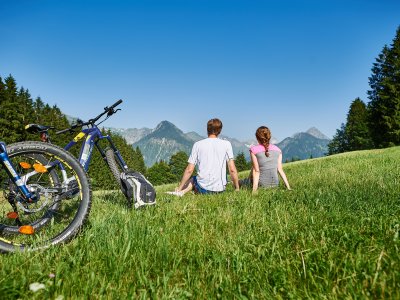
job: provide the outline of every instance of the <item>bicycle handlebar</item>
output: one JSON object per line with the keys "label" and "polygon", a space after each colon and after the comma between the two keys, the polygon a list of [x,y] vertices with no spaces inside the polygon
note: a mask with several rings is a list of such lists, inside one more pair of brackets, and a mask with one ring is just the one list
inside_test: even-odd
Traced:
{"label": "bicycle handlebar", "polygon": [[106,114],[109,116],[110,116],[116,112],[117,111],[113,109],[124,101],[121,99],[119,99],[119,100],[109,107],[105,107],[103,112],[96,117],[92,119],[88,119],[90,120],[86,122],[80,122],[71,126],[72,127],[56,132],[56,134],[60,134],[68,132],[72,132],[74,128],[81,127],[88,125],[94,125],[95,122],[99,119]]}
{"label": "bicycle handlebar", "polygon": [[121,100],[120,98],[118,101],[113,104],[110,108],[110,109],[113,108],[114,108],[123,102],[122,98]]}
{"label": "bicycle handlebar", "polygon": [[91,119],[84,125],[94,124],[94,122],[95,122],[104,115],[106,114],[111,115],[114,113],[115,113],[114,108],[123,102],[121,99],[119,100],[109,107],[105,107],[104,110],[104,112],[100,114],[96,117],[92,119]]}

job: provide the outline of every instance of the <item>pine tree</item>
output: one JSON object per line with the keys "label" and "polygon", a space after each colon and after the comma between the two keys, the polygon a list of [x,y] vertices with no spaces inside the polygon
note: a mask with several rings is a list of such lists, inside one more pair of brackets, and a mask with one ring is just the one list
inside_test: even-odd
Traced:
{"label": "pine tree", "polygon": [[368,118],[369,127],[375,147],[385,147],[395,145],[400,145],[400,26],[397,30],[396,35],[390,47],[385,46],[373,65],[372,71],[372,75],[369,79],[369,83],[371,88],[368,92],[370,102],[368,106],[369,113]]}
{"label": "pine tree", "polygon": [[4,101],[5,97],[5,85],[1,76],[0,77],[0,107]]}
{"label": "pine tree", "polygon": [[329,142],[328,147],[328,155],[331,155],[341,153],[348,151],[349,151],[348,142],[348,138],[347,138],[345,125],[346,124],[342,123],[341,128],[336,130],[336,133],[331,141]]}
{"label": "pine tree", "polygon": [[360,98],[356,98],[351,104],[347,117],[347,122],[345,128],[347,140],[347,146],[349,151],[358,150],[369,149],[372,147],[372,143],[368,127],[367,118],[368,114],[366,105]]}
{"label": "pine tree", "polygon": [[15,79],[10,74],[1,85],[0,118],[0,135],[3,141],[10,143],[24,140],[26,136],[25,125],[29,118],[32,114],[30,110],[31,106],[31,101],[29,93],[22,88],[18,91]]}
{"label": "pine tree", "polygon": [[132,166],[133,170],[134,170],[141,173],[141,174],[146,175],[146,170],[147,170],[144,162],[144,158],[141,151],[139,147],[137,146],[135,150],[134,148],[134,163]]}
{"label": "pine tree", "polygon": [[245,157],[243,152],[238,153],[238,154],[235,159],[235,165],[238,172],[244,171],[249,169],[249,165]]}

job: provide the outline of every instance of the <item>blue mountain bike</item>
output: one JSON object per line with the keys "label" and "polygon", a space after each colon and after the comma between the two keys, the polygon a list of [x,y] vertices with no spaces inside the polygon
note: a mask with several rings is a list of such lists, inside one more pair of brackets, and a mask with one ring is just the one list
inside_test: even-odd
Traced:
{"label": "blue mountain bike", "polygon": [[[114,109],[124,101],[119,100],[109,107],[105,107],[103,112],[94,118],[84,122],[78,119],[76,123],[70,127],[56,132],[56,134],[73,133],[78,129],[81,131],[64,147],[65,150],[69,150],[84,138],[85,139],[81,146],[80,152],[78,159],[80,163],[86,171],[88,171],[90,162],[94,147],[99,151],[103,159],[109,167],[118,185],[121,186],[121,173],[128,171],[128,167],[114,143],[109,135],[103,135],[98,126],[120,109]],[[31,133],[39,133],[42,141],[50,143],[49,129],[54,129],[53,127],[36,124],[29,124],[24,128]],[[103,149],[99,144],[104,138],[107,142],[109,146]],[[132,206],[132,197],[126,197],[128,202],[128,207]],[[103,117],[105,118],[100,121],[99,120]]]}
{"label": "blue mountain bike", "polygon": [[76,159],[68,152],[54,145],[40,142],[23,142],[7,145],[0,141],[0,190],[0,251],[34,250],[46,248],[54,244],[68,241],[76,235],[83,225],[89,214],[91,203],[91,188],[85,171]]}

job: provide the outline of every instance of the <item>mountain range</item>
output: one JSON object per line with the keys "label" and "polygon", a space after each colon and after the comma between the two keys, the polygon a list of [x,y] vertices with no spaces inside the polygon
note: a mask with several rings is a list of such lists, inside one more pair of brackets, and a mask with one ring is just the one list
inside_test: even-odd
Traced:
{"label": "mountain range", "polygon": [[311,158],[321,157],[326,155],[328,151],[328,144],[331,140],[323,134],[317,129],[317,128],[313,127],[305,132],[296,133],[291,137],[286,138],[280,142],[276,144],[282,151],[283,155],[283,161],[294,160],[292,159],[299,160]]}
{"label": "mountain range", "polygon": [[[125,138],[128,143],[135,147],[139,147],[143,155],[146,166],[151,166],[156,162],[161,160],[168,161],[172,155],[179,151],[183,151],[189,154],[194,143],[206,137],[194,132],[185,133],[169,121],[162,121],[153,129],[145,128],[135,129],[137,128],[123,129],[110,128],[113,132],[118,134]],[[306,159],[312,157],[319,157],[324,156],[327,152],[327,146],[330,140],[316,128],[313,127],[305,132],[300,132],[295,134],[291,137],[286,138],[278,143],[276,139],[272,138],[271,142],[277,145],[283,151],[283,161],[298,159]],[[220,138],[228,140],[231,142],[235,157],[238,153],[243,152],[248,160],[249,158],[249,147],[253,144],[257,143],[255,139],[243,142],[233,138],[221,135]]]}

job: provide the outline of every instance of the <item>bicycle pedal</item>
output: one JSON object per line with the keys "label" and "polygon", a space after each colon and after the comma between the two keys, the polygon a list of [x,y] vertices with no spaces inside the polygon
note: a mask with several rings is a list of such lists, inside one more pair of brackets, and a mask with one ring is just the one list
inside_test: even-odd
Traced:
{"label": "bicycle pedal", "polygon": [[65,195],[66,195],[66,199],[71,199],[75,197],[79,192],[79,187],[76,181],[74,180],[68,183],[67,191]]}

